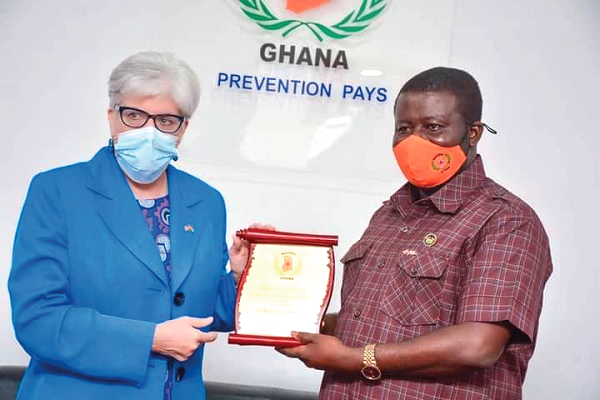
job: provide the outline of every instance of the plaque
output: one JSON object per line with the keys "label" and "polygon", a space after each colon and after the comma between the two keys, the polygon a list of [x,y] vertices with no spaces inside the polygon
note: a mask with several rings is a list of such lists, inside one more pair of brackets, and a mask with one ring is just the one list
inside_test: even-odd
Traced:
{"label": "plaque", "polygon": [[319,333],[321,322],[331,298],[334,276],[334,257],[333,246],[338,245],[338,237],[333,235],[317,235],[250,228],[236,232],[237,236],[250,242],[248,263],[239,281],[236,303],[234,333],[229,335],[228,343],[242,345],[257,345],[281,347],[289,347],[299,345],[298,341],[291,337],[291,331],[300,331],[312,333]]}

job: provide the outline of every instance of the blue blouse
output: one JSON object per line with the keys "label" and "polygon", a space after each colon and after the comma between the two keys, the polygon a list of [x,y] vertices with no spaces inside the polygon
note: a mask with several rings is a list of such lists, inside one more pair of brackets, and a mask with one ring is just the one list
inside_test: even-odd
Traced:
{"label": "blue blouse", "polygon": [[[156,199],[138,200],[143,216],[147,223],[159,253],[167,274],[169,286],[171,288],[171,256],[170,233],[170,217],[169,197],[168,195]],[[173,385],[173,362],[169,360],[165,382],[165,387],[164,400],[171,400],[171,396]]]}

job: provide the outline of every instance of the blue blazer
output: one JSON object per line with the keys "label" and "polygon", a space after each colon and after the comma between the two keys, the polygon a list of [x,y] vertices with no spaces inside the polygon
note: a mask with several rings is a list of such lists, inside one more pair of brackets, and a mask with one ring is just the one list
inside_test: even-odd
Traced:
{"label": "blue blazer", "polygon": [[[18,400],[37,399],[127,399],[162,400],[167,369],[167,357],[150,352],[156,324],[179,316],[214,317],[213,325],[202,330],[228,331],[232,329],[236,289],[232,274],[225,271],[228,255],[225,239],[226,219],[224,203],[220,193],[200,180],[171,166],[167,169],[171,212],[171,229],[172,283],[169,287],[165,270],[147,224],[110,148],[104,147],[92,160],[39,174],[32,180],[16,233],[9,284],[13,322],[17,339],[31,357],[19,391]],[[173,399],[205,399],[202,372],[203,346],[183,364],[173,360],[179,381],[174,383]]]}

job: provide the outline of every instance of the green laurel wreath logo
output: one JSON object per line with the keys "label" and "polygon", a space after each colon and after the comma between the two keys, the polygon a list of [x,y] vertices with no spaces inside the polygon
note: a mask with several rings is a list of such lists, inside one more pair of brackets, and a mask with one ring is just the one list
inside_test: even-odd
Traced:
{"label": "green laurel wreath logo", "polygon": [[264,29],[271,31],[285,30],[281,36],[286,37],[294,31],[303,26],[309,29],[315,36],[318,40],[322,42],[324,36],[334,39],[342,39],[350,36],[367,28],[370,24],[386,7],[387,0],[363,0],[359,8],[352,11],[341,20],[333,25],[326,25],[316,22],[310,22],[292,19],[281,20],[274,15],[263,2],[263,0],[240,0],[241,10],[251,19]]}

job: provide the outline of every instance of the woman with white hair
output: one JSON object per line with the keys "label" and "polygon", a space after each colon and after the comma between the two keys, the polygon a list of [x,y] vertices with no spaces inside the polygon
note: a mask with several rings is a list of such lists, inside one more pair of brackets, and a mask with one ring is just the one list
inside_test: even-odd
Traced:
{"label": "woman with white hair", "polygon": [[[204,343],[216,340],[216,331],[232,330],[236,284],[246,264],[248,253],[247,244],[235,239],[229,254],[225,242],[226,219],[224,202],[219,192],[204,182],[169,165],[178,155],[178,148],[199,100],[199,83],[189,66],[168,53],[142,52],[129,57],[116,67],[110,77],[108,119],[111,137],[110,145],[103,148],[89,161],[41,173],[32,180],[16,233],[9,284],[16,337],[32,358],[21,384],[18,399],[198,399],[203,399],[202,364]],[[230,255],[231,273],[225,268]]]}

